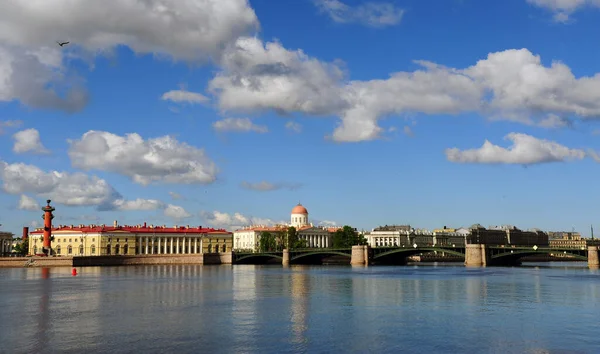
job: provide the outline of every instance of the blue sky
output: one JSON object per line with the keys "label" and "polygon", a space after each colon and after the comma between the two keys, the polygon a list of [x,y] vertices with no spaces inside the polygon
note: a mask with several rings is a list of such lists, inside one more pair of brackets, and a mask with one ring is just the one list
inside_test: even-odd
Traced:
{"label": "blue sky", "polygon": [[[528,0],[484,1],[468,0],[400,0],[375,2],[352,0],[314,0],[281,1],[259,0],[149,1],[138,4],[117,0],[66,6],[66,0],[52,0],[36,6],[15,0],[0,4],[0,83],[0,178],[2,182],[0,223],[3,229],[18,233],[21,227],[41,224],[41,203],[49,197],[57,207],[55,224],[136,223],[209,225],[231,229],[244,224],[286,221],[292,207],[300,200],[308,209],[312,221],[370,229],[382,224],[406,223],[425,228],[510,224],[553,230],[577,230],[588,236],[590,224],[597,225],[595,207],[600,193],[593,188],[598,167],[600,99],[599,46],[593,34],[600,22],[600,9],[591,1],[570,1]],[[72,42],[59,48],[56,40]]]}

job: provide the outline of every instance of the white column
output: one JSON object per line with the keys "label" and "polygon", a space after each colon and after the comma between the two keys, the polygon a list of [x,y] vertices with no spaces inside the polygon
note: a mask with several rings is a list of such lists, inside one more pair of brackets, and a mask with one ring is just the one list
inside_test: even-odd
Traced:
{"label": "white column", "polygon": [[194,238],[194,252],[193,252],[194,254],[197,253],[197,238],[198,237]]}
{"label": "white column", "polygon": [[161,254],[161,238],[163,237],[159,237],[158,240],[158,252],[156,253]]}
{"label": "white column", "polygon": [[142,238],[139,236],[137,237],[138,241],[138,254],[142,254]]}
{"label": "white column", "polygon": [[173,237],[170,237],[170,254],[173,254]]}
{"label": "white column", "polygon": [[182,240],[182,246],[183,250],[182,250],[183,252],[181,253],[186,254],[187,254],[187,246],[186,237],[184,236]]}
{"label": "white column", "polygon": [[155,239],[154,238],[156,237],[152,236],[154,237],[151,237],[151,254],[154,254]]}
{"label": "white column", "polygon": [[200,253],[203,253],[203,236],[200,240]]}
{"label": "white column", "polygon": [[179,240],[178,236],[176,239],[176,252],[174,253],[178,254],[180,253]]}
{"label": "white column", "polygon": [[147,236],[143,238],[145,238],[145,254],[148,254],[149,252],[149,240]]}

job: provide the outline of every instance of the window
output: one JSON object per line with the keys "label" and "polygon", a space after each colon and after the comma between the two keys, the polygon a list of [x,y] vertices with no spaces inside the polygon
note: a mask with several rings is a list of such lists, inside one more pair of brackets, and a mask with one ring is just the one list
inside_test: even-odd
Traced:
{"label": "window", "polygon": [[127,255],[128,253],[128,246],[126,243],[123,248],[123,254]]}
{"label": "window", "polygon": [[111,254],[111,247],[112,246],[108,245],[106,247],[106,254],[109,255]]}
{"label": "window", "polygon": [[226,246],[225,243],[222,247],[222,252],[226,252]]}
{"label": "window", "polygon": [[119,253],[120,247],[118,243],[116,246],[115,244],[115,255],[118,255]]}
{"label": "window", "polygon": [[72,247],[70,244],[68,247],[68,254],[71,255],[72,253]]}
{"label": "window", "polygon": [[92,245],[90,248],[90,252],[91,254],[95,254],[96,250],[95,245]]}
{"label": "window", "polygon": [[208,253],[211,253],[212,251],[212,245],[209,244],[208,247]]}
{"label": "window", "polygon": [[79,254],[82,255],[83,255],[84,251],[84,249],[83,245],[80,245],[79,248]]}
{"label": "window", "polygon": [[33,251],[34,254],[37,254],[37,246],[34,246]]}
{"label": "window", "polygon": [[61,249],[60,245],[56,247],[56,254],[59,255],[61,254]]}

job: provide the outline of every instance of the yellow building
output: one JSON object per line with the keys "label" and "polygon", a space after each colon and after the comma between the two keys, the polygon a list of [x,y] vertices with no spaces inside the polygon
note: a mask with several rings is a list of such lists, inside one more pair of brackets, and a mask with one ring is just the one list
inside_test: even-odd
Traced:
{"label": "yellow building", "polygon": [[[166,227],[166,225],[158,226],[143,224],[131,226],[127,225],[119,226],[116,220],[112,226],[100,225],[60,225],[52,230],[51,235],[52,255],[57,256],[83,256],[128,255],[159,254],[194,254],[208,251],[210,245],[211,252],[230,252],[232,247],[232,234],[224,230],[210,228],[183,226]],[[36,254],[41,251],[43,242],[43,228],[39,228],[30,233],[29,254]]]}

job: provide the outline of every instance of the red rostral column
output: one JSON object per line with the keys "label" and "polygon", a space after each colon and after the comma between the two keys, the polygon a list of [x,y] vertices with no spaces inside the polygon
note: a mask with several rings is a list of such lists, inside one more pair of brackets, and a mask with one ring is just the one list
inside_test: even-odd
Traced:
{"label": "red rostral column", "polygon": [[51,213],[56,209],[50,205],[51,200],[47,200],[47,205],[41,209],[45,212],[42,217],[44,220],[43,247],[45,255],[51,255],[51,238],[52,220],[55,216]]}

